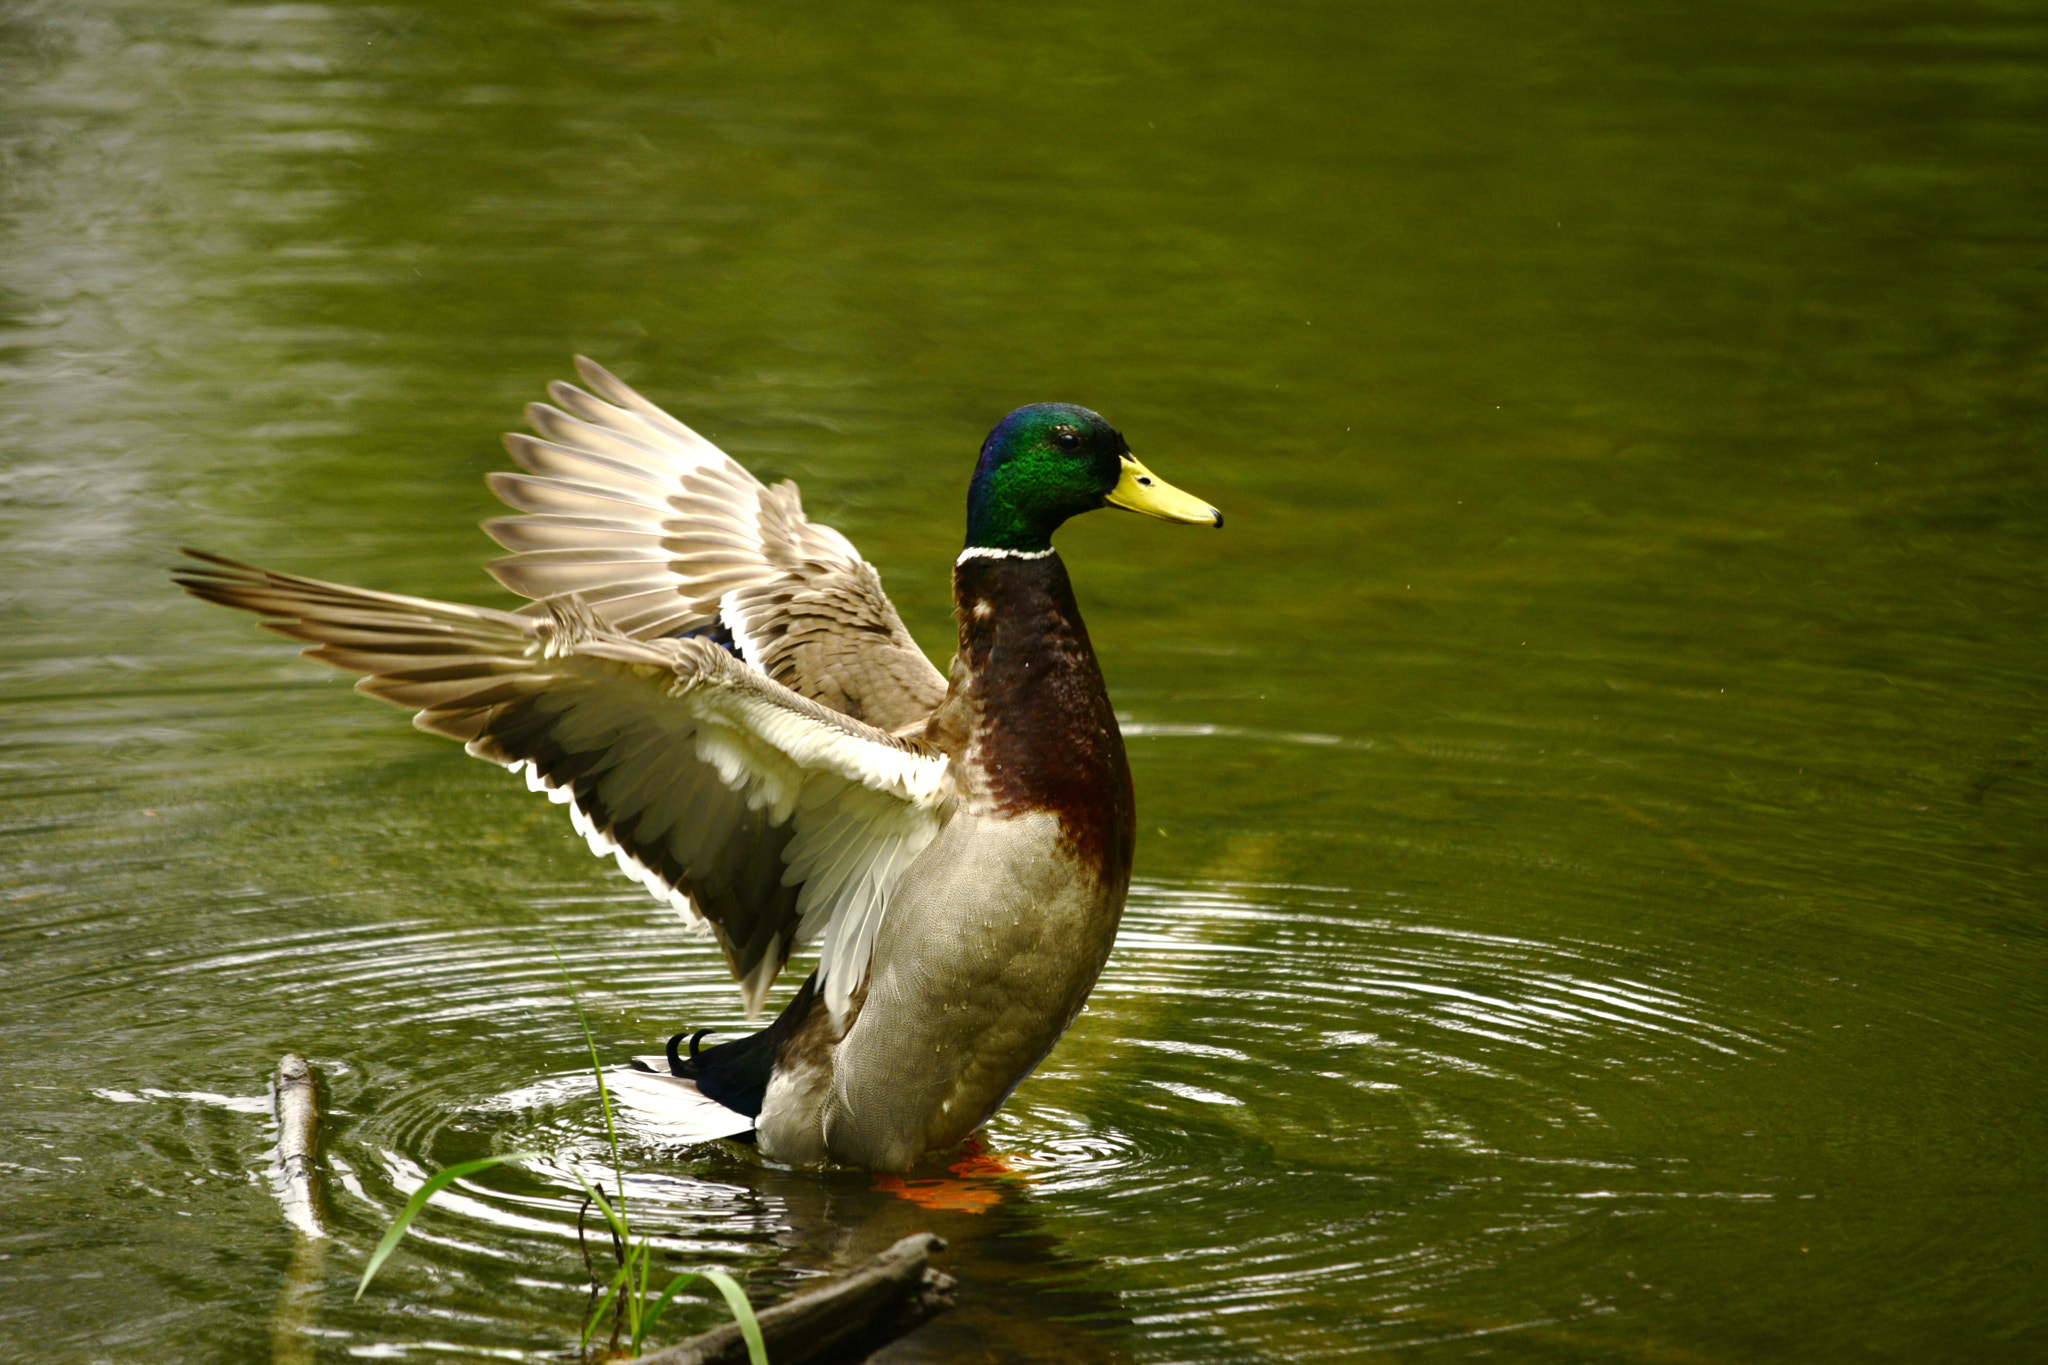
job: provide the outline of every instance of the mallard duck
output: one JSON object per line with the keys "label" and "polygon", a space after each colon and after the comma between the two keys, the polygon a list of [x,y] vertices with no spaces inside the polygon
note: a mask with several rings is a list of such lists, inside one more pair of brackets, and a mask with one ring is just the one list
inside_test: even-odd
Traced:
{"label": "mallard duck", "polygon": [[794,483],[764,486],[722,451],[592,362],[576,359],[586,389],[559,382],[526,414],[538,435],[504,438],[522,472],[489,475],[491,489],[520,514],[483,524],[510,555],[488,566],[499,583],[532,601],[516,613],[387,594],[273,572],[195,551],[175,581],[199,598],[256,613],[314,658],[363,675],[357,690],[415,710],[414,724],[516,772],[568,812],[592,847],[717,938],[752,1017],[795,947],[818,943],[817,967],[768,1028],[714,1047],[679,1035],[638,1083],[638,1100],[664,1109],[668,1130],[695,1139],[750,1136],[771,1160],[898,1171],[976,1131],[1039,1063],[1078,1014],[1109,953],[1126,896],[1134,846],[1134,801],[1123,741],[1052,533],[1072,516],[1110,505],[1178,523],[1221,526],[1221,513],[1150,474],[1104,418],[1080,406],[1041,402],[1012,411],[986,437],[968,489],[966,545],[953,566],[957,651],[946,677],[919,651],[870,566],[840,533],[805,519]]}

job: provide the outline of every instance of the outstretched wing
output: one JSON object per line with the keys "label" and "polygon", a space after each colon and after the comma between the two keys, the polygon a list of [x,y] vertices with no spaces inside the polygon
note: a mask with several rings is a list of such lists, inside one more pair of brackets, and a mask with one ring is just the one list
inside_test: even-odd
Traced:
{"label": "outstretched wing", "polygon": [[747,662],[796,693],[884,730],[898,731],[925,720],[945,696],[946,680],[920,651],[881,587],[879,575],[838,531],[807,521],[794,483],[766,487],[723,452],[588,359],[577,357],[578,372],[594,393],[561,382],[549,386],[555,405],[531,404],[526,412],[539,437],[508,433],[505,447],[525,473],[491,475],[489,485],[504,502],[527,515],[489,520],[483,529],[513,554],[489,566],[501,584],[538,602],[572,593],[615,632],[641,641],[676,635],[723,620]]}
{"label": "outstretched wing", "polygon": [[531,787],[566,805],[589,843],[690,918],[708,921],[754,1013],[793,947],[822,937],[819,983],[837,1019],[862,981],[890,889],[945,820],[954,788],[945,754],[845,716],[765,678],[707,639],[628,638],[570,600],[549,602],[547,616],[505,612],[369,591],[274,572],[187,550],[201,564],[175,576],[196,597],[263,615],[270,630],[313,645],[307,655],[360,674],[357,690],[415,710],[416,727],[463,741],[469,753],[524,773]]}

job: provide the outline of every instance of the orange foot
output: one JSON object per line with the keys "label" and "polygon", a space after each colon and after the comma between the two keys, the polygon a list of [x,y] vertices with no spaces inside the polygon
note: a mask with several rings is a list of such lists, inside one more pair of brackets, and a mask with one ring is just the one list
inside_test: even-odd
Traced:
{"label": "orange foot", "polygon": [[962,1159],[950,1165],[951,1177],[906,1180],[894,1175],[876,1175],[872,1189],[894,1194],[931,1211],[982,1213],[1003,1200],[1002,1184],[1019,1178],[1006,1156],[987,1154],[977,1139],[970,1138],[961,1145]]}

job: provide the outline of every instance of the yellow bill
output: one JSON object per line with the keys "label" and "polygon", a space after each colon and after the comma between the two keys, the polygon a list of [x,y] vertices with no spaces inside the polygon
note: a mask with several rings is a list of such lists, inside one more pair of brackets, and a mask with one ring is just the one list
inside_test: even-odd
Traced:
{"label": "yellow bill", "polygon": [[1176,523],[1222,526],[1223,517],[1220,511],[1160,479],[1128,453],[1121,457],[1120,480],[1105,498],[1110,505]]}

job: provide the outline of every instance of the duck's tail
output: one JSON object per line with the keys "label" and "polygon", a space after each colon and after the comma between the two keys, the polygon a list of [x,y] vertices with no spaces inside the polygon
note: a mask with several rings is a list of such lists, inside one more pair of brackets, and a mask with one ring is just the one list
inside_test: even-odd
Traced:
{"label": "duck's tail", "polygon": [[666,1057],[636,1057],[631,1070],[614,1073],[610,1083],[621,1101],[649,1120],[663,1135],[690,1143],[730,1137],[750,1140],[785,1039],[808,1018],[817,1001],[815,974],[811,975],[771,1026],[728,1043],[700,1049],[704,1032],[679,1034],[670,1040]]}
{"label": "duck's tail", "polygon": [[[638,1116],[647,1135],[687,1145],[725,1138],[752,1139],[754,1116],[736,1112],[704,1094],[695,1080],[666,1074],[664,1058],[638,1058],[632,1067],[613,1070],[605,1078],[612,1098]],[[649,1068],[649,1062],[663,1065],[661,1072]]]}

